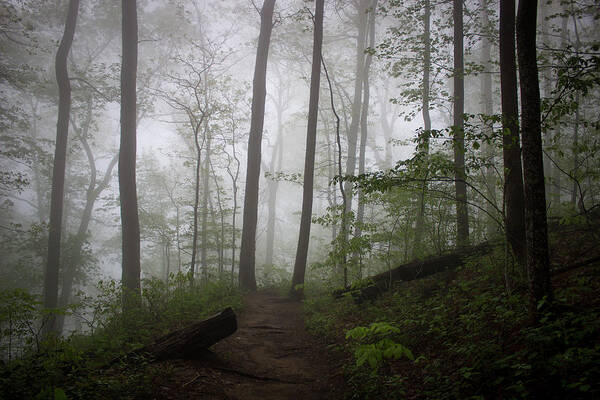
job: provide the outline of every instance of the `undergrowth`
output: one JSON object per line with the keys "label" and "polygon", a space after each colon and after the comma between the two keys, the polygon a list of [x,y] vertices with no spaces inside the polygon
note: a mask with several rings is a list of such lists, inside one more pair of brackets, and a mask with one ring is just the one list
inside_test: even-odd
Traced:
{"label": "undergrowth", "polygon": [[156,386],[170,374],[164,365],[158,366],[143,356],[124,358],[125,354],[142,347],[158,336],[209,316],[228,306],[239,308],[241,304],[241,297],[238,291],[227,283],[219,282],[190,287],[186,277],[173,275],[168,283],[155,279],[144,280],[140,307],[124,314],[121,307],[121,288],[116,281],[99,282],[97,296],[78,295],[79,303],[59,312],[77,317],[84,328],[85,333],[75,333],[63,338],[43,338],[38,327],[44,318],[41,306],[36,297],[17,290],[1,293],[3,301],[0,310],[0,346],[3,356],[0,366],[0,398],[7,399],[125,399],[150,398]]}
{"label": "undergrowth", "polygon": [[529,324],[527,311],[528,299],[525,281],[516,273],[508,291],[500,253],[473,260],[458,271],[451,271],[415,281],[402,283],[376,300],[358,305],[348,296],[336,300],[326,294],[310,298],[305,304],[307,326],[313,333],[322,337],[332,346],[342,349],[346,355],[345,370],[349,399],[513,399],[532,398],[555,399],[591,399],[600,397],[600,264],[592,265],[553,277],[556,303],[536,327]]}

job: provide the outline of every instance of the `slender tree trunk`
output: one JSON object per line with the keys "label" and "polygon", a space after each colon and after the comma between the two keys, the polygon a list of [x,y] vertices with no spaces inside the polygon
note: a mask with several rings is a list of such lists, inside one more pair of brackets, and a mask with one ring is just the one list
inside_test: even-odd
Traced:
{"label": "slender tree trunk", "polygon": [[[577,207],[577,203],[579,171],[580,162],[579,157],[579,136],[580,114],[580,108],[579,106],[581,98],[579,90],[575,98],[576,109],[575,112],[575,118],[573,130],[573,175],[575,178],[571,192],[571,203],[574,209]],[[572,11],[572,19],[576,42],[575,45],[575,51],[577,56],[579,56],[579,51],[581,46],[576,16]],[[583,203],[583,197],[579,200]]]}
{"label": "slender tree trunk", "polygon": [[[228,159],[227,172],[231,179],[232,183],[232,190],[233,204],[232,217],[231,250],[231,272],[230,270],[231,285],[234,285],[234,278],[236,254],[236,226],[238,202],[238,190],[237,181],[239,176],[240,164],[241,164],[237,156],[236,149],[236,139],[235,135],[236,127],[236,122],[233,114],[233,110],[232,108],[231,121],[232,136],[231,139],[232,153],[231,158],[228,154]],[[232,159],[235,163],[236,167],[234,172],[231,167]]]}
{"label": "slender tree trunk", "polygon": [[541,309],[540,305],[544,299],[548,304],[552,299],[552,291],[550,279],[545,191],[540,114],[540,104],[539,83],[536,54],[536,33],[537,1],[529,1],[519,0],[516,28],[517,36],[517,48],[521,94],[521,113],[522,125],[525,210],[527,259],[527,267],[530,283],[530,314],[533,320],[537,321]]}
{"label": "slender tree trunk", "polygon": [[[356,161],[357,139],[361,116],[362,96],[362,92],[364,80],[365,42],[368,16],[367,11],[369,4],[369,0],[358,0],[357,18],[358,22],[358,32],[356,46],[356,63],[355,76],[354,97],[351,112],[351,120],[349,128],[347,132],[347,142],[346,175],[354,175],[356,168]],[[345,188],[346,201],[345,204],[345,211],[347,215],[352,210],[353,196],[352,184],[346,181]],[[344,240],[347,241],[348,232],[346,231]]]}
{"label": "slender tree trunk", "polygon": [[295,261],[292,279],[291,290],[293,297],[299,298],[303,298],[303,288],[307,259],[309,243],[312,213],[314,170],[316,143],[321,65],[321,54],[323,35],[323,28],[324,0],[316,0],[315,7],[314,34],[311,79],[307,133],[303,189],[303,195],[302,210],[298,244]]}
{"label": "slender tree trunk", "polygon": [[[483,68],[480,81],[481,93],[481,113],[485,116],[492,117],[494,113],[493,100],[492,96],[493,92],[491,47],[492,47],[491,39],[487,32],[490,24],[488,7],[489,5],[488,0],[482,0],[481,5],[481,22],[484,28],[484,35],[481,42],[481,61]],[[497,209],[496,182],[494,174],[494,169],[490,166],[486,166],[484,172],[484,180],[486,188],[486,195],[487,199],[485,208],[490,215],[494,215]],[[495,165],[496,151],[494,146],[485,141],[482,143],[482,153],[485,159],[490,165]],[[492,236],[497,230],[498,226],[493,218],[486,217],[486,232],[488,236]],[[493,123],[486,121],[484,128],[484,133],[486,137],[492,138],[493,132]]]}
{"label": "slender tree trunk", "polygon": [[[113,157],[109,163],[101,181],[97,184],[97,172],[94,157],[86,138],[89,126],[91,122],[91,98],[87,108],[88,115],[86,119],[85,126],[81,128],[81,131],[74,126],[75,130],[78,134],[87,157],[91,172],[90,177],[90,182],[86,194],[86,202],[82,214],[76,236],[76,241],[73,258],[69,263],[62,276],[62,285],[59,305],[62,307],[67,306],[70,302],[75,275],[77,271],[83,264],[83,248],[91,219],[93,209],[96,201],[104,189],[108,188],[112,176],[112,172],[118,160],[118,153]],[[57,319],[57,330],[61,333],[64,323],[65,315],[59,315]]]}
{"label": "slender tree trunk", "polygon": [[[370,91],[369,76],[372,58],[370,51],[366,56],[363,71],[363,96],[360,123],[360,132],[361,130],[359,153],[359,164],[358,171],[359,175],[365,173],[365,167],[366,149],[368,137],[368,118],[370,98]],[[362,225],[364,221],[365,203],[364,193],[359,189],[357,194],[358,200],[356,223],[354,234],[356,238],[362,237]],[[369,42],[369,48],[374,49],[375,45],[375,18],[377,6],[377,0],[373,0],[369,10],[368,25],[368,31],[367,35]],[[362,259],[359,254],[359,261],[362,271]],[[360,275],[358,279],[363,279]]]}
{"label": "slender tree trunk", "polygon": [[278,92],[276,105],[277,121],[277,137],[270,164],[270,168],[271,178],[268,182],[268,204],[267,233],[266,237],[267,241],[265,265],[273,265],[273,255],[275,234],[277,197],[277,193],[279,185],[279,181],[273,178],[276,171],[281,169],[283,153],[283,114],[284,110],[283,91],[280,84]]}
{"label": "slender tree trunk", "polygon": [[456,242],[459,247],[468,245],[469,241],[469,227],[465,162],[464,127],[464,69],[463,46],[463,0],[453,0],[454,40],[454,67],[453,72],[454,78],[454,119],[453,124],[454,146],[455,188],[456,197],[457,229]]}
{"label": "slender tree trunk", "polygon": [[136,88],[138,33],[137,20],[137,0],[122,0],[122,50],[121,87],[121,135],[119,161],[119,185],[121,209],[122,233],[122,269],[123,303],[124,310],[130,309],[137,306],[141,288],[140,283],[141,266],[140,261],[140,235],[136,183]]}
{"label": "slender tree trunk", "polygon": [[[562,182],[562,176],[563,172],[558,167],[554,166],[553,170],[553,182],[552,203],[558,207],[560,207],[561,203]],[[568,17],[565,15],[563,15],[561,21],[561,43],[560,45],[562,49],[566,48],[568,44]],[[558,141],[560,133],[558,131],[554,133],[553,141]],[[558,163],[559,159],[557,156],[556,160]]]}
{"label": "slender tree trunk", "polygon": [[[325,135],[327,143],[327,166],[328,182],[332,182],[336,174],[335,171],[335,156],[336,158],[335,150],[329,134],[330,130],[330,126],[322,112],[321,108],[319,108],[320,119],[324,126],[324,131],[328,133]],[[337,210],[337,199],[336,188],[332,185],[327,185],[327,195],[328,205],[332,211]],[[331,242],[333,243],[337,237],[338,233],[338,227],[336,221],[332,221],[331,228]]]}
{"label": "slender tree trunk", "polygon": [[219,221],[220,229],[218,245],[218,265],[219,279],[223,279],[224,262],[225,228],[225,215],[221,199],[221,189],[219,185],[218,178],[211,159],[209,159],[210,169],[213,179],[215,186],[215,190],[217,198],[217,202],[219,214]]}
{"label": "slender tree trunk", "polygon": [[526,260],[524,199],[520,142],[519,137],[518,112],[517,77],[515,54],[515,0],[500,0],[500,58],[503,143],[504,182],[505,226],[506,237],[519,264],[525,266]]}
{"label": "slender tree trunk", "polygon": [[268,55],[272,26],[272,19],[275,0],[265,0],[261,12],[261,23],[254,74],[251,125],[248,146],[247,175],[245,189],[242,238],[240,254],[239,280],[242,289],[256,291],[255,267],[256,233],[258,206],[259,183],[261,160],[261,144],[264,119],[266,88],[266,76]]}
{"label": "slender tree trunk", "polygon": [[[71,90],[67,67],[67,60],[73,40],[76,24],[79,5],[79,0],[70,0],[66,19],[65,28],[55,59],[56,78],[59,90],[59,103],[52,182],[47,263],[44,278],[44,308],[56,308],[58,304],[58,290],[62,223],[65,179],[66,160],[69,120],[71,105]],[[58,332],[55,316],[51,316],[44,328],[45,333]]]}
{"label": "slender tree trunk", "polygon": [[202,115],[201,120],[192,125],[194,126],[194,143],[196,154],[195,176],[194,179],[195,184],[194,189],[193,221],[192,226],[192,246],[190,268],[188,273],[191,287],[193,286],[195,277],[198,240],[198,216],[200,197],[200,183],[201,161],[201,154],[203,145],[200,144],[200,128],[202,125],[204,119],[204,115]]}
{"label": "slender tree trunk", "polygon": [[[541,40],[543,45],[551,48],[552,44],[548,29],[549,21],[545,18],[548,17],[550,5],[542,4],[539,8],[540,15],[541,35]],[[542,91],[539,97],[546,98],[552,98],[552,88],[553,84],[552,79],[552,68],[549,66],[541,69],[540,74],[541,81],[540,84]],[[550,178],[552,165],[551,161],[546,154],[543,154],[544,174],[545,178]],[[551,130],[549,129],[542,133],[542,140],[543,148],[550,146],[551,136]],[[550,198],[551,188],[551,184],[546,184],[546,198]]]}
{"label": "slender tree trunk", "polygon": [[[423,22],[424,26],[423,35],[423,70],[422,93],[422,115],[424,126],[422,141],[423,151],[425,154],[429,154],[429,146],[431,126],[430,107],[430,83],[431,61],[431,34],[430,30],[431,20],[431,7],[430,0],[424,0],[424,9]],[[420,255],[423,248],[422,240],[423,236],[425,219],[425,198],[427,190],[427,179],[425,179],[421,187],[421,190],[418,195],[418,207],[415,228],[415,234],[412,255],[415,258]]]}
{"label": "slender tree trunk", "polygon": [[208,263],[207,259],[208,245],[208,229],[207,225],[208,221],[208,204],[210,193],[210,156],[212,140],[210,133],[208,131],[207,118],[204,123],[204,127],[207,138],[206,143],[203,172],[203,193],[202,208],[201,231],[201,245],[200,254],[202,273],[202,279],[204,284],[208,283]]}

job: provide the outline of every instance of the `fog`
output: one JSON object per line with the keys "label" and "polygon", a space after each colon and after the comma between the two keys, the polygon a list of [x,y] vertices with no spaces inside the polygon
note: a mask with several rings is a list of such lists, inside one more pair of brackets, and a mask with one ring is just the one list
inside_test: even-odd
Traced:
{"label": "fog", "polygon": [[[198,170],[198,256],[193,267],[197,278],[237,280],[243,224],[254,69],[258,43],[261,4],[245,0],[210,1],[138,0],[137,131],[136,165],[142,287],[146,278],[168,279],[169,274],[187,274],[191,267],[196,166]],[[322,57],[329,76],[321,75],[312,215],[306,279],[341,283],[339,262],[332,259],[340,228],[341,193],[332,178],[346,173],[351,125],[360,123],[353,103],[368,86],[370,95],[361,120],[366,131],[363,172],[353,166],[354,174],[385,171],[415,156],[423,133],[421,10],[381,1],[375,11],[364,1],[326,1]],[[1,139],[0,226],[1,236],[0,289],[20,287],[40,296],[43,292],[58,104],[54,59],[64,30],[67,1],[13,0],[0,4],[1,31],[0,130]],[[121,222],[117,156],[120,138],[121,9],[119,1],[82,1],[68,62],[72,99],[67,152],[62,230],[61,272],[75,265],[74,291],[93,293],[96,282],[122,278]],[[313,42],[312,2],[289,0],[276,2],[269,48],[256,234],[256,275],[259,286],[291,279],[297,247],[301,214]],[[465,112],[473,136],[466,138],[472,242],[498,235],[503,231],[503,184],[501,143],[501,118],[486,123],[482,115],[499,116],[501,108],[497,39],[484,43],[485,36],[497,34],[497,6],[491,4],[486,27],[481,20],[482,4],[471,0],[464,4],[471,17],[464,25]],[[439,179],[422,190],[433,190],[424,208],[426,224],[422,248],[412,249],[420,186],[415,184],[366,201],[363,232],[369,243],[360,245],[360,266],[352,269],[350,281],[387,267],[390,263],[431,252],[440,253],[456,244],[452,185]],[[545,169],[549,212],[595,207],[598,195],[595,144],[598,85],[591,83],[587,90],[569,96],[577,105],[577,122],[566,112],[550,115],[544,128]],[[538,43],[542,101],[548,111],[553,100],[564,100],[557,85],[560,67],[566,63],[557,47],[597,55],[598,33],[592,20],[598,15],[588,6],[571,12],[576,24],[562,14],[562,5],[548,3],[540,8]],[[430,85],[428,152],[451,155],[453,98],[451,4],[432,5]],[[340,118],[341,160],[338,153],[332,99]],[[482,79],[488,75],[491,92],[482,93]],[[362,86],[357,75],[357,57],[362,59],[358,72],[367,77]],[[86,204],[93,202],[89,222],[84,222]],[[491,49],[491,59],[481,59],[485,46]],[[372,33],[367,17],[376,12]],[[351,211],[359,212],[357,191]],[[572,147],[574,123],[579,129]],[[365,57],[370,59],[369,71],[364,70]],[[197,154],[194,132],[202,153]],[[359,158],[360,137],[354,156]],[[492,197],[494,207],[485,204]]]}

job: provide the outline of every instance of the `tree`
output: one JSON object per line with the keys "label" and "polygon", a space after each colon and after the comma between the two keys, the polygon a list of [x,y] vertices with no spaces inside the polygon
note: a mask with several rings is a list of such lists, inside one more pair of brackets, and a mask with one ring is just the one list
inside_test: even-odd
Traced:
{"label": "tree", "polygon": [[[359,0],[355,3],[358,32],[356,42],[356,60],[355,69],[354,92],[351,110],[351,120],[349,128],[347,130],[347,142],[346,175],[354,175],[356,168],[356,156],[358,132],[360,126],[363,88],[364,83],[365,59],[365,43],[368,19],[369,0]],[[349,214],[352,210],[353,190],[352,185],[347,181],[344,188],[345,194],[345,215]],[[347,242],[348,231],[345,231],[343,240]]]}
{"label": "tree", "polygon": [[454,108],[453,113],[454,119],[453,123],[454,149],[455,187],[456,201],[457,223],[457,234],[456,241],[458,246],[464,246],[468,244],[469,238],[469,225],[467,199],[467,191],[465,163],[464,126],[464,75],[463,34],[463,0],[453,0],[454,40],[454,66],[453,70],[454,90],[453,98]]}
{"label": "tree", "polygon": [[[360,121],[360,128],[361,134],[360,138],[358,175],[365,174],[366,150],[368,135],[368,117],[370,101],[370,86],[369,77],[372,59],[372,52],[375,46],[375,20],[377,5],[377,0],[373,0],[369,10],[367,38],[369,42],[363,70],[363,92],[362,107]],[[357,192],[358,198],[355,232],[355,238],[361,238],[362,234],[362,226],[364,222],[365,204],[365,197],[360,189]],[[362,259],[359,259],[360,268],[362,269]]]}
{"label": "tree", "polygon": [[324,0],[316,0],[315,8],[314,31],[314,36],[309,104],[309,108],[307,132],[305,162],[304,171],[303,194],[302,210],[298,243],[293,273],[291,291],[293,296],[297,298],[303,298],[303,288],[309,243],[312,214],[314,171],[318,113],[321,66],[321,53],[323,37]]}
{"label": "tree", "polygon": [[265,0],[261,12],[261,24],[257,50],[253,83],[253,94],[251,112],[251,123],[248,144],[248,151],[243,218],[242,238],[240,252],[239,281],[241,288],[249,290],[256,290],[255,267],[256,233],[258,206],[259,183],[261,160],[261,146],[264,117],[266,90],[266,75],[268,55],[272,26],[272,19],[275,0]]}
{"label": "tree", "polygon": [[542,148],[539,82],[536,53],[536,35],[537,1],[528,1],[520,0],[519,3],[516,23],[517,49],[521,95],[521,122],[523,146],[523,162],[527,261],[527,269],[529,277],[530,303],[529,309],[531,317],[534,321],[538,320],[541,305],[552,301],[552,291],[550,277],[544,173],[543,168],[543,152]]}
{"label": "tree", "polygon": [[136,298],[140,293],[140,275],[141,271],[140,258],[140,234],[136,182],[136,90],[138,37],[137,20],[137,0],[122,0],[122,55],[121,78],[121,134],[118,170],[122,232],[122,269],[123,303],[124,309],[130,309],[136,305]]}
{"label": "tree", "polygon": [[[431,7],[430,0],[424,0],[423,21],[423,63],[422,92],[422,112],[423,124],[422,149],[425,154],[429,154],[429,144],[431,128],[430,103],[430,84],[431,62]],[[413,249],[413,257],[419,256],[422,246],[421,242],[423,235],[425,219],[425,197],[427,190],[427,180],[424,180],[422,187],[418,195],[418,207],[415,228],[415,233]]]}
{"label": "tree", "polygon": [[500,64],[502,117],[503,134],[502,139],[504,167],[504,180],[505,226],[506,238],[519,264],[524,266],[526,261],[525,236],[525,222],[521,154],[519,135],[518,114],[517,77],[515,58],[515,0],[500,0],[500,24],[499,28]]}
{"label": "tree", "polygon": [[[49,308],[56,308],[58,301],[58,288],[61,238],[63,210],[66,160],[68,132],[71,103],[71,88],[68,75],[67,61],[73,40],[76,25],[79,6],[79,0],[70,0],[66,20],[64,33],[57,52],[55,62],[56,75],[59,92],[59,102],[56,141],[53,170],[49,228],[48,251],[47,263],[44,280],[44,307]],[[55,317],[52,317],[45,328],[46,332],[53,332],[57,330]]]}

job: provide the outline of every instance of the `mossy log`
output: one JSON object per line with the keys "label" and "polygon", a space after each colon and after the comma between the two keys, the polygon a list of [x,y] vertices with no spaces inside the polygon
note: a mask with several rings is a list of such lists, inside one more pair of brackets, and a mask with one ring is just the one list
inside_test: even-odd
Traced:
{"label": "mossy log", "polygon": [[338,298],[347,293],[351,293],[356,303],[362,303],[363,301],[375,298],[388,289],[394,282],[415,280],[448,270],[454,269],[465,264],[468,257],[479,255],[487,254],[493,249],[493,245],[489,242],[485,242],[477,245],[465,247],[446,254],[437,256],[422,260],[417,259],[401,265],[397,267],[365,279],[365,285],[357,287],[351,287],[337,290],[333,292],[334,297]]}
{"label": "mossy log", "polygon": [[237,323],[236,316],[232,309],[228,307],[221,312],[211,317],[167,334],[159,338],[149,345],[135,351],[133,355],[149,355],[153,360],[160,361],[170,359],[185,358],[189,358],[201,353],[212,345],[234,333],[237,329]]}

